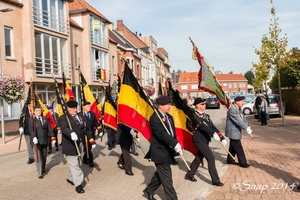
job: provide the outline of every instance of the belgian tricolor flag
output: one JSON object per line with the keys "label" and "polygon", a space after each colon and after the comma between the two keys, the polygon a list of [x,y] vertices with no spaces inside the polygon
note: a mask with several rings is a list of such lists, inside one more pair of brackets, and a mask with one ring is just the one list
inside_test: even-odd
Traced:
{"label": "belgian tricolor flag", "polygon": [[66,102],[71,101],[73,101],[75,98],[72,90],[68,82],[65,77],[64,72],[62,74],[63,85],[65,97]]}
{"label": "belgian tricolor flag", "polygon": [[169,91],[172,101],[173,104],[170,110],[170,114],[171,114],[174,120],[175,127],[176,133],[176,137],[182,148],[190,152],[195,155],[197,154],[197,150],[192,140],[193,132],[193,130],[196,124],[192,124],[194,119],[193,114],[191,108],[189,108],[180,96],[180,94],[177,89],[176,92],[172,87],[170,81],[169,83]]}
{"label": "belgian tricolor flag", "polygon": [[37,94],[35,94],[35,99],[37,99],[37,105],[38,103],[42,110],[42,115],[46,117],[49,120],[50,126],[52,130],[56,127],[56,123],[54,119],[53,118],[51,113],[43,103]]}
{"label": "belgian tricolor flag", "polygon": [[115,103],[112,99],[109,89],[106,89],[106,95],[103,109],[104,117],[103,122],[104,120],[104,125],[105,125],[115,130],[117,130],[117,107]]}
{"label": "belgian tricolor flag", "polygon": [[60,116],[67,113],[67,108],[65,102],[65,101],[62,96],[60,92],[57,80],[54,77],[55,88],[56,96],[57,108],[59,117]]}
{"label": "belgian tricolor flag", "polygon": [[151,130],[149,120],[154,111],[152,107],[149,103],[149,99],[148,98],[139,84],[126,62],[125,63],[123,81],[121,87],[118,102],[118,123],[122,123],[142,133],[145,138],[149,141],[151,141]]}
{"label": "belgian tricolor flag", "polygon": [[96,119],[98,122],[101,117],[101,112],[98,108],[97,103],[94,96],[93,95],[83,75],[79,69],[79,71],[80,83],[82,87],[83,98],[82,101],[85,102],[90,102],[91,104],[91,110],[96,115]]}

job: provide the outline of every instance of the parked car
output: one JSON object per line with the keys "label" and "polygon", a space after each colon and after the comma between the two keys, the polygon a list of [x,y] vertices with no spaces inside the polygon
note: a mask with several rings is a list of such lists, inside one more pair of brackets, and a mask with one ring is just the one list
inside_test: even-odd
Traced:
{"label": "parked car", "polygon": [[209,97],[208,99],[207,97],[206,104],[206,108],[218,108],[219,110],[220,106],[220,101],[215,97]]}
{"label": "parked car", "polygon": [[255,99],[256,99],[255,95],[245,95],[245,102],[241,109],[242,109],[244,115],[248,115],[253,113],[253,107],[255,103]]}
{"label": "parked car", "polygon": [[[280,102],[279,95],[277,94],[268,94],[269,100],[269,116],[275,116],[282,117],[281,112]],[[257,110],[255,104],[253,106],[253,112],[256,119],[258,119],[258,117]],[[285,114],[285,103],[283,100],[283,110]]]}

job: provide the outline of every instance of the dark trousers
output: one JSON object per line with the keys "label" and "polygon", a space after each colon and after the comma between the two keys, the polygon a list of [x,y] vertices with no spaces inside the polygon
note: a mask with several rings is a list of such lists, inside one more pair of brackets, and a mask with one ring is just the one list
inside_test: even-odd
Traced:
{"label": "dark trousers", "polygon": [[[241,165],[247,164],[247,162],[244,152],[243,147],[240,140],[238,140],[230,139],[229,151],[232,155],[234,158],[236,154],[238,158],[238,160],[240,165],[243,164]],[[230,155],[228,153],[227,160],[227,161],[232,162],[233,162],[233,161]]]}
{"label": "dark trousers", "polygon": [[268,114],[264,113],[260,115],[261,117],[261,125],[267,125],[267,115]]}
{"label": "dark trousers", "polygon": [[[56,139],[55,147],[58,148],[58,142],[57,135],[57,131],[53,131],[55,139]],[[49,138],[49,144],[48,142],[49,151],[52,151],[52,147],[51,138]]]}
{"label": "dark trousers", "polygon": [[202,142],[204,143],[194,143],[196,147],[198,150],[197,154],[194,159],[190,166],[191,170],[187,172],[187,176],[193,176],[197,170],[203,158],[205,157],[208,163],[208,170],[212,180],[212,182],[219,182],[220,180],[218,173],[216,169],[215,162],[215,158],[211,150],[208,145],[209,144]]}
{"label": "dark trousers", "polygon": [[120,164],[124,166],[126,172],[132,172],[132,164],[130,154],[129,152],[130,146],[126,145],[119,145],[121,146],[121,150],[122,152],[120,156],[117,164],[119,165]]}
{"label": "dark trousers", "polygon": [[108,128],[107,130],[106,128],[108,142],[108,146],[110,147],[114,147],[116,142],[116,131],[110,128]]}
{"label": "dark trousers", "polygon": [[[85,152],[83,158],[83,163],[87,164],[89,163],[93,163],[93,154],[91,150],[92,149],[91,145],[92,146],[89,142],[86,142],[84,148],[85,146]],[[86,143],[88,146],[87,150],[86,148]]]}
{"label": "dark trousers", "polygon": [[172,175],[170,164],[159,164],[155,163],[156,169],[157,170],[154,174],[150,182],[146,188],[144,189],[146,190],[148,194],[154,194],[154,193],[158,188],[161,184],[162,184],[165,193],[168,200],[177,200],[178,198],[175,190],[173,186]]}
{"label": "dark trousers", "polygon": [[47,144],[37,144],[33,145],[33,150],[35,158],[37,170],[38,172],[38,176],[40,176],[45,172],[45,168],[47,155]]}

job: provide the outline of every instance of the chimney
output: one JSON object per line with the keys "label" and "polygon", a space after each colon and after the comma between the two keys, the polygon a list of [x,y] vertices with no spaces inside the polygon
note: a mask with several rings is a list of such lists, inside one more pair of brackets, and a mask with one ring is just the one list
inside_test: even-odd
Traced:
{"label": "chimney", "polygon": [[140,36],[142,36],[141,32],[139,35]]}
{"label": "chimney", "polygon": [[117,30],[123,32],[123,20],[117,20]]}
{"label": "chimney", "polygon": [[135,32],[136,37],[138,34],[138,32]]}

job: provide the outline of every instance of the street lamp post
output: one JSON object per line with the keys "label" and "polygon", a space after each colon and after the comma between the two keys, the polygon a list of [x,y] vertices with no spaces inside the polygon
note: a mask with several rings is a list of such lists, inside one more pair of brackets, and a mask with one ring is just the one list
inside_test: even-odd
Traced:
{"label": "street lamp post", "polygon": [[[2,143],[5,144],[5,135],[4,118],[4,101],[2,98],[0,102],[1,103],[0,108],[1,119],[1,123],[2,139]],[[8,12],[14,10],[10,8],[5,6],[0,6],[0,12]],[[0,75],[1,79],[3,75],[2,65],[2,61],[1,46],[0,47]]]}

